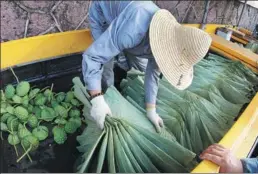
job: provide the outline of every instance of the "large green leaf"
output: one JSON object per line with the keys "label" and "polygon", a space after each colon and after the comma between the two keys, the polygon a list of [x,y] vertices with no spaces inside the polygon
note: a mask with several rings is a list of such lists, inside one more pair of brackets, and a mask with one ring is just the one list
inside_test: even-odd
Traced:
{"label": "large green leaf", "polygon": [[119,142],[120,141],[123,148],[125,152],[133,167],[136,173],[143,173],[143,171],[137,161],[130,149],[129,146],[125,140],[122,134],[122,131],[120,130],[118,125],[116,125],[116,130],[117,130],[116,132],[119,138]]}
{"label": "large green leaf", "polygon": [[111,173],[116,173],[115,160],[114,150],[114,146],[113,133],[111,129],[112,129],[110,126],[109,130],[110,129],[109,133],[108,137],[109,135],[108,142],[108,150],[107,157],[108,161],[107,159],[108,165],[108,171]]}
{"label": "large green leaf", "polygon": [[96,127],[97,126],[89,121],[89,123],[87,129],[84,130],[83,134],[77,137],[77,141],[79,142],[80,146],[76,148],[83,153],[81,161],[83,161],[82,164],[79,165],[77,169],[79,173],[83,173],[88,171],[87,170],[88,168],[93,155],[102,138],[105,133],[105,131],[102,131]]}
{"label": "large green leaf", "polygon": [[96,173],[101,173],[103,166],[106,154],[107,149],[108,139],[109,131],[111,131],[107,125],[105,130],[106,130],[105,136],[102,142],[100,150],[98,156],[98,158],[97,163],[98,161]]}
{"label": "large green leaf", "polygon": [[129,127],[124,127],[137,143],[141,148],[149,157],[161,172],[165,172],[166,173],[175,171],[180,172],[187,172],[181,164],[180,164],[167,154],[165,150],[158,146],[157,146],[152,142],[148,140],[148,139],[131,127],[127,126]]}
{"label": "large green leaf", "polygon": [[[177,141],[173,140],[166,139],[160,136],[155,136],[149,132],[142,128],[132,124],[131,126],[143,136],[154,144],[158,147],[162,149],[167,154],[177,160],[180,164],[185,166],[186,167],[192,160],[195,156],[195,154],[190,151],[187,150],[180,145]],[[172,140],[173,142],[173,143],[171,142]]]}
{"label": "large green leaf", "polygon": [[141,167],[144,172],[151,173],[159,173],[159,171],[148,157],[137,144],[133,139],[129,133],[125,130],[125,127],[128,125],[123,125],[119,124],[118,126],[121,131],[122,134],[126,142],[129,147],[131,152],[134,156],[138,163]]}
{"label": "large green leaf", "polygon": [[132,164],[131,163],[120,142],[117,133],[116,127],[114,127],[113,129],[112,127],[114,139],[114,146],[116,161],[116,165],[117,167],[119,172],[124,173],[135,173],[135,171]]}

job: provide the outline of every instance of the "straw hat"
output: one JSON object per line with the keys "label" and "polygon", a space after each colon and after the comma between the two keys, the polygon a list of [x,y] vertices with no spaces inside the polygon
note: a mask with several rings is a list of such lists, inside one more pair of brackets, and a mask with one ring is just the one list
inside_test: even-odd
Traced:
{"label": "straw hat", "polygon": [[210,36],[205,32],[197,28],[180,25],[169,11],[162,9],[156,12],[153,17],[151,22],[150,27],[149,35],[151,48],[156,62],[165,78],[175,87],[178,89],[183,90],[190,86],[192,82],[193,76],[193,66],[201,60],[205,56],[209,49],[212,40]]}

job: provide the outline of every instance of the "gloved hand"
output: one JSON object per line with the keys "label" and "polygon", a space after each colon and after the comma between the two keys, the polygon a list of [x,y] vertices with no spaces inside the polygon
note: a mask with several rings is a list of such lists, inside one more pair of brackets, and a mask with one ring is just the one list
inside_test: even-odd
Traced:
{"label": "gloved hand", "polygon": [[160,133],[161,129],[164,125],[163,121],[156,112],[156,108],[147,108],[146,110],[148,119],[153,123],[155,127],[157,132]]}
{"label": "gloved hand", "polygon": [[110,109],[108,105],[105,101],[103,96],[101,95],[96,97],[91,100],[92,107],[91,108],[90,115],[96,123],[101,130],[104,128],[105,117],[108,116],[106,115],[112,116],[111,110]]}

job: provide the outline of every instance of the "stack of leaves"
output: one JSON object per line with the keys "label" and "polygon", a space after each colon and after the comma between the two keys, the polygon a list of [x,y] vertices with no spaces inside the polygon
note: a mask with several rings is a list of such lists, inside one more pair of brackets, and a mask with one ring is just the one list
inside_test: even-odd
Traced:
{"label": "stack of leaves", "polygon": [[[192,85],[188,89],[181,91],[176,89],[168,83],[166,79],[163,78],[160,82],[157,100],[157,109],[164,122],[167,127],[174,135],[179,143],[188,149],[198,154],[211,144],[219,141],[234,122],[234,118],[238,116],[240,110],[245,103],[249,103],[251,99],[255,94],[257,90],[258,78],[254,73],[239,62],[235,62],[213,54],[209,54],[205,59],[198,63],[195,67],[195,72]],[[123,80],[121,84],[122,92],[123,96],[142,112],[144,112],[144,74],[134,70],[128,73],[127,80]]]}
{"label": "stack of leaves", "polygon": [[110,87],[107,91],[104,96],[112,112],[112,117],[108,116],[106,118],[104,131],[102,131],[98,128],[94,121],[91,121],[89,115],[89,109],[90,105],[89,98],[85,88],[78,77],[73,79],[74,84],[74,94],[84,105],[84,115],[88,125],[82,134],[76,138],[80,145],[77,149],[82,153],[78,163],[79,165],[77,169],[80,173],[85,172],[157,172],[189,172],[197,163],[195,160],[195,154],[182,146],[177,142],[173,134],[165,126],[161,131],[161,133],[157,134],[154,127],[145,115],[139,110],[127,101],[114,87]]}
{"label": "stack of leaves", "polygon": [[1,139],[2,137],[2,132],[6,132],[8,135],[8,143],[14,146],[17,156],[19,156],[16,146],[21,145],[25,152],[17,161],[18,162],[26,155],[31,159],[28,153],[31,151],[36,150],[40,142],[46,140],[50,134],[48,129],[52,129],[54,141],[58,144],[63,144],[67,137],[67,133],[70,134],[74,133],[81,125],[81,113],[79,107],[80,103],[74,96],[73,91],[56,93],[52,92],[53,84],[50,90],[47,86],[45,89],[31,88],[29,83],[26,81],[20,81],[15,88],[11,83],[6,86],[4,91],[1,89],[1,113],[0,117],[1,121]]}

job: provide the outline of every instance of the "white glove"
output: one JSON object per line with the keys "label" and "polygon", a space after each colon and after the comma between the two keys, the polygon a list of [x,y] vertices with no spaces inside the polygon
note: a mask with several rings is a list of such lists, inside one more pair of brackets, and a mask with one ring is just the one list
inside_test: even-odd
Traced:
{"label": "white glove", "polygon": [[163,121],[156,112],[156,108],[150,108],[146,110],[148,119],[153,123],[155,127],[157,132],[160,133],[161,129],[161,127],[165,126],[164,125]]}
{"label": "white glove", "polygon": [[112,114],[110,109],[108,105],[105,101],[103,96],[101,95],[96,97],[91,100],[92,107],[91,108],[90,115],[96,123],[101,130],[104,128],[104,124],[106,115],[107,115],[111,116]]}

